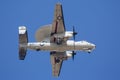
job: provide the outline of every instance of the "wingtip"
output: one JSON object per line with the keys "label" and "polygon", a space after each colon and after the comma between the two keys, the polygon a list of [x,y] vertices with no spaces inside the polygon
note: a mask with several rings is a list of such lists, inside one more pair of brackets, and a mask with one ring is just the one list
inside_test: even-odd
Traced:
{"label": "wingtip", "polygon": [[63,5],[59,2],[57,2],[56,5]]}
{"label": "wingtip", "polygon": [[56,78],[58,78],[60,76],[58,75],[52,75]]}

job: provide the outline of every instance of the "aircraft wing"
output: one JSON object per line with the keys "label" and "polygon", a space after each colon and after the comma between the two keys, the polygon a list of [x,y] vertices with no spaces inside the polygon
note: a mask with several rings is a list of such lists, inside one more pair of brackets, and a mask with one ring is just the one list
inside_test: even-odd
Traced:
{"label": "aircraft wing", "polygon": [[[51,37],[50,41],[53,42],[54,42],[54,35],[58,35],[56,34],[60,35],[58,34],[64,34],[65,33],[65,29],[64,18],[63,13],[62,6],[59,2],[58,4],[56,4],[54,16],[54,19],[52,25],[51,33]],[[63,38],[63,37],[62,36],[62,38]]]}
{"label": "aircraft wing", "polygon": [[[60,73],[63,61],[62,57],[61,59],[60,57],[65,53],[63,52],[51,52],[50,54],[52,67],[52,72],[53,76],[58,77]],[[61,53],[62,53],[62,54],[61,55]]]}

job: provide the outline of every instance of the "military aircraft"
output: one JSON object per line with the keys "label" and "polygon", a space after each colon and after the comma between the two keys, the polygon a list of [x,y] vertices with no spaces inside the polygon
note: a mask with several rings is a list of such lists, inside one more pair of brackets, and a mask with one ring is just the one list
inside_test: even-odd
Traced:
{"label": "military aircraft", "polygon": [[[76,55],[76,52],[74,51],[84,51],[89,53],[94,50],[96,46],[94,45],[96,44],[90,43],[89,42],[82,40],[84,41],[75,41],[75,34],[76,36],[77,32],[75,32],[75,30],[73,26],[73,31],[66,31],[64,20],[63,14],[62,5],[61,3],[57,3],[55,7],[54,19],[52,23],[53,24],[47,25],[46,25],[42,27],[36,31],[36,38],[37,42],[28,42],[28,37],[27,30],[25,26],[20,26],[19,29],[19,58],[20,60],[24,60],[26,55],[27,49],[29,49],[39,51],[50,51],[51,62],[52,66],[52,72],[53,76],[58,77],[60,73],[62,64],[64,60],[66,60],[70,58],[72,58],[74,61],[74,55]],[[72,36],[74,40],[70,40],[71,37],[72,39]]]}

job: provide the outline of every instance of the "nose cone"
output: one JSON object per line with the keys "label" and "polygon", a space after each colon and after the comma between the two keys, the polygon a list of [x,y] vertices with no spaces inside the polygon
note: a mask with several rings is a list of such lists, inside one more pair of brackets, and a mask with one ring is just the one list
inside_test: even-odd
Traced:
{"label": "nose cone", "polygon": [[95,44],[91,44],[91,45],[93,48],[94,50],[96,47],[96,45]]}

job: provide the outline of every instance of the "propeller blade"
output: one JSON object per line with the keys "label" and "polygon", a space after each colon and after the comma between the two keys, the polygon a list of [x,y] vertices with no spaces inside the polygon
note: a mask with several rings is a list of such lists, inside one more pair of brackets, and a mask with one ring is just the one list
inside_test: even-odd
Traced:
{"label": "propeller blade", "polygon": [[74,56],[77,54],[73,51],[72,56],[73,61],[74,60]]}
{"label": "propeller blade", "polygon": [[74,52],[73,50],[72,56],[73,62],[74,60]]}
{"label": "propeller blade", "polygon": [[75,27],[73,25],[73,34],[74,36],[77,35],[77,32],[75,32]]}
{"label": "propeller blade", "polygon": [[77,35],[77,32],[75,32],[75,29],[73,25],[73,35],[74,45],[73,43],[74,49],[72,54],[72,58],[74,61],[74,57],[76,54],[74,50],[75,50],[75,35]]}

